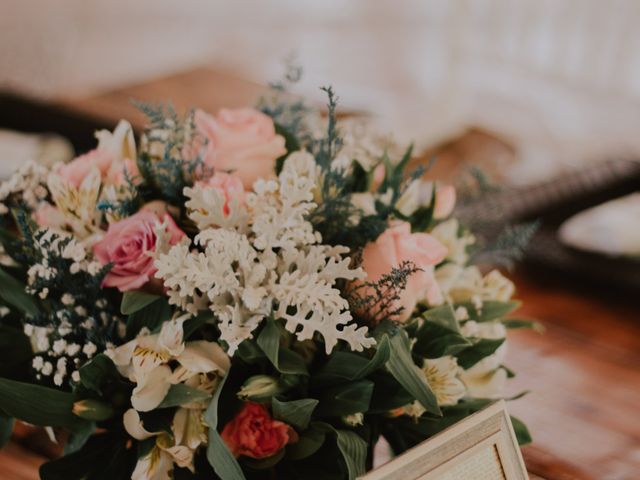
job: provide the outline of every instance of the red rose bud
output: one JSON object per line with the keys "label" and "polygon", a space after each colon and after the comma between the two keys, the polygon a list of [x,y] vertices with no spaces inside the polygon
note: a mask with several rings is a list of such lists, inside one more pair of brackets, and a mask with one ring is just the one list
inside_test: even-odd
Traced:
{"label": "red rose bud", "polygon": [[274,455],[289,443],[295,443],[298,439],[298,435],[292,427],[282,422],[273,420],[264,406],[256,403],[245,403],[241,411],[223,429],[221,436],[233,454],[236,458],[242,455],[256,459],[266,458]]}

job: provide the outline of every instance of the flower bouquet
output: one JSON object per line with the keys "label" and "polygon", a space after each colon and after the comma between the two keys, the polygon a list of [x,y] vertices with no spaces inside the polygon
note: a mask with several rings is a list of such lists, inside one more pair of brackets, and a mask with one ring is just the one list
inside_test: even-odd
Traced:
{"label": "flower bouquet", "polygon": [[[170,108],[141,105],[150,123],[137,144],[130,125],[123,120],[113,132],[98,131],[98,147],[70,162],[49,167],[27,163],[0,187],[2,258],[0,300],[0,438],[6,443],[15,419],[46,428],[52,438],[64,445],[64,456],[41,466],[42,479],[168,479],[353,478],[374,467],[374,447],[384,439],[396,455],[501,397],[502,386],[513,373],[503,364],[507,328],[527,326],[525,321],[506,318],[517,306],[512,283],[495,270],[485,274],[468,262],[478,247],[474,235],[451,216],[455,201],[454,187],[421,180],[422,170],[407,172],[412,150],[401,150],[388,137],[372,134],[354,121],[337,122],[335,94],[328,88],[328,116],[275,90],[254,109],[221,110],[215,117],[199,110],[180,116]],[[526,442],[526,428],[517,421],[516,429]]]}

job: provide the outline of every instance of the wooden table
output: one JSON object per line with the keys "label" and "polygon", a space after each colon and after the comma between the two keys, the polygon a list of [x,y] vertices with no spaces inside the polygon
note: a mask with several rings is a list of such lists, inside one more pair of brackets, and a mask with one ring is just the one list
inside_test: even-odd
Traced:
{"label": "wooden table", "polygon": [[[519,314],[539,319],[546,329],[543,335],[528,331],[515,331],[510,335],[508,365],[519,374],[511,383],[513,393],[526,389],[533,391],[524,398],[509,404],[510,412],[528,422],[535,443],[523,450],[531,474],[550,479],[599,479],[618,480],[640,478],[640,308],[630,299],[615,298],[603,291],[595,291],[522,269],[517,273],[518,297],[526,303]],[[212,112],[223,106],[251,105],[263,89],[257,84],[204,68],[88,98],[60,99],[58,103],[68,109],[113,125],[120,118],[127,117],[137,127],[142,126],[143,118],[128,101],[132,98],[145,101],[171,101],[179,110],[197,106]],[[37,479],[37,468],[43,459],[11,443],[0,455],[0,479]]]}

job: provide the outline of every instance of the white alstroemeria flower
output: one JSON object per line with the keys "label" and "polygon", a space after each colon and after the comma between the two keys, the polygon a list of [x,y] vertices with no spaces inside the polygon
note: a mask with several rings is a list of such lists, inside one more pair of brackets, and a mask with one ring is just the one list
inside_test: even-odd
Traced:
{"label": "white alstroemeria flower", "polygon": [[82,239],[94,233],[99,229],[96,225],[100,212],[97,206],[101,184],[101,174],[96,166],[85,176],[78,188],[63,179],[58,173],[51,172],[48,178],[48,187],[55,204],[73,230],[75,235]]}
{"label": "white alstroemeria flower", "polygon": [[127,410],[123,416],[123,422],[125,429],[130,436],[138,440],[144,440],[161,434],[161,431],[155,432],[150,432],[145,429],[139,414],[135,409],[132,408]]}
{"label": "white alstroemeria flower", "polygon": [[174,441],[176,445],[182,445],[187,447],[192,450],[197,449],[201,444],[206,444],[208,440],[207,435],[207,428],[203,418],[202,409],[178,408],[174,416],[171,428],[174,436]]}
{"label": "white alstroemeria flower", "polygon": [[[425,359],[421,370],[427,382],[434,393],[439,406],[445,406],[456,405],[460,399],[464,397],[467,391],[465,384],[461,381],[459,377],[461,370],[457,364],[457,360],[451,356],[446,356],[434,359]],[[407,415],[417,418],[421,416],[426,411],[420,402],[416,401],[404,407],[403,412]]]}
{"label": "white alstroemeria flower", "polygon": [[172,477],[171,473],[174,465],[174,460],[171,454],[166,450],[159,446],[161,438],[168,438],[168,435],[165,434],[157,440],[155,445],[147,455],[139,459],[132,474],[131,480],[170,480]]}
{"label": "white alstroemeria flower", "polygon": [[459,234],[460,227],[458,219],[452,218],[437,225],[430,233],[448,249],[447,259],[459,265],[465,265],[469,257],[467,251],[467,247],[475,243],[475,237],[469,233]]}
{"label": "white alstroemeria flower", "polygon": [[[460,376],[467,388],[470,396],[482,398],[496,398],[501,396],[507,379],[507,372],[500,366],[503,364],[507,350],[506,341],[491,355],[484,358],[467,370],[463,370]],[[506,329],[502,323],[498,322],[490,322],[478,323],[474,321],[468,321],[461,328],[461,333],[466,336],[471,337],[493,339],[506,338]]]}
{"label": "white alstroemeria flower", "polygon": [[488,274],[484,276],[482,283],[482,298],[485,300],[509,301],[515,292],[515,287],[512,281],[501,274],[501,272],[497,270],[493,270]]}
{"label": "white alstroemeria flower", "polygon": [[[421,189],[423,189],[426,182],[419,180],[414,180],[404,191],[396,203],[396,208],[399,212],[408,217],[412,215],[416,210],[422,206],[422,198]],[[430,198],[428,203],[430,203]]]}
{"label": "white alstroemeria flower", "polygon": [[452,302],[457,303],[481,300],[482,296],[483,278],[481,273],[476,266],[463,267],[454,263],[448,263],[436,269],[435,274],[437,282],[440,287],[442,294]]}
{"label": "white alstroemeria flower", "polygon": [[440,406],[456,405],[466,392],[465,384],[458,378],[461,369],[457,366],[457,360],[452,356],[446,356],[434,359],[425,359],[422,370],[428,383],[436,396],[437,401]]}
{"label": "white alstroemeria flower", "polygon": [[[139,411],[149,411],[155,409],[164,399],[172,384],[183,383],[195,376],[212,374],[223,375],[228,369],[231,361],[217,343],[202,341],[190,342],[185,345],[183,341],[183,324],[189,315],[185,315],[163,323],[160,333],[151,335],[140,335],[135,339],[117,348],[107,351],[107,355],[112,359],[122,375],[136,383],[131,399],[133,407]],[[217,384],[218,376],[213,379],[195,379],[195,386],[211,393]],[[179,365],[173,370],[167,365],[172,359]]]}
{"label": "white alstroemeria flower", "polygon": [[132,405],[137,411],[146,412],[157,408],[166,396],[171,386],[172,371],[168,365],[158,365],[140,378],[139,378],[136,386],[133,390],[131,398]]}
{"label": "white alstroemeria flower", "polygon": [[96,131],[95,135],[98,140],[98,148],[105,150],[112,154],[114,158],[118,160],[128,159],[136,161],[137,157],[135,140],[131,124],[125,120],[120,120],[114,131],[102,130]]}

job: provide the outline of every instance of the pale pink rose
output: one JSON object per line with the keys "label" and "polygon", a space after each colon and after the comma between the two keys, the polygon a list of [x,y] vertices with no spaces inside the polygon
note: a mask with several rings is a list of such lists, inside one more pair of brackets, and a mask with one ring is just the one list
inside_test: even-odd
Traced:
{"label": "pale pink rose", "polygon": [[168,225],[167,229],[170,236],[169,243],[172,245],[178,243],[185,235],[175,223],[170,215],[159,216],[151,211],[141,211],[132,216],[111,224],[107,232],[101,240],[94,245],[93,249],[96,259],[104,265],[109,264],[113,265],[103,281],[103,287],[115,287],[122,291],[138,289],[147,283],[156,271],[154,264],[153,255],[156,247],[157,239],[154,229],[157,223],[165,221]]}
{"label": "pale pink rose", "polygon": [[119,186],[125,183],[125,170],[130,179],[138,178],[139,172],[135,161],[130,159],[117,159],[110,151],[100,148],[96,148],[74,159],[68,163],[59,165],[54,169],[54,173],[58,174],[71,185],[78,188],[86,176],[96,167],[99,171],[102,179],[105,183]]}
{"label": "pale pink rose", "polygon": [[448,217],[453,211],[456,201],[456,191],[454,187],[450,185],[444,185],[440,186],[436,186],[435,203],[433,215],[435,219],[443,219]]}
{"label": "pale pink rose", "polygon": [[59,165],[54,169],[54,173],[56,173],[74,187],[78,188],[86,176],[95,168],[99,170],[102,176],[106,175],[110,168],[114,160],[113,154],[105,150],[97,148],[77,157],[68,163]]}
{"label": "pale pink rose", "polygon": [[223,210],[226,217],[230,212],[230,203],[234,198],[240,206],[245,203],[245,191],[241,179],[237,176],[233,174],[229,174],[222,172],[217,172],[212,177],[205,181],[198,183],[201,185],[218,190],[225,197],[225,204]]}
{"label": "pale pink rose", "polygon": [[233,171],[241,180],[246,190],[251,189],[254,182],[259,178],[265,178],[274,174],[275,160],[286,153],[284,138],[276,133],[274,123],[270,117],[254,109],[245,108],[243,109],[221,109],[215,117],[199,110],[195,114],[195,123],[198,130],[208,141],[205,157],[205,163],[218,170],[226,170]]}
{"label": "pale pink rose", "polygon": [[[414,309],[418,301],[426,298],[431,304],[437,304],[441,297],[441,293],[434,276],[434,267],[446,257],[447,249],[431,235],[424,233],[411,233],[410,223],[397,221],[392,223],[386,231],[381,234],[375,242],[368,243],[364,248],[362,267],[367,274],[366,282],[376,282],[384,275],[390,273],[392,269],[399,266],[406,261],[413,262],[417,268],[422,269],[410,275],[405,289],[401,293],[399,299],[389,309],[393,311],[402,306],[402,311],[396,320],[402,322],[406,321]],[[369,289],[361,289],[363,295],[370,294]]]}

